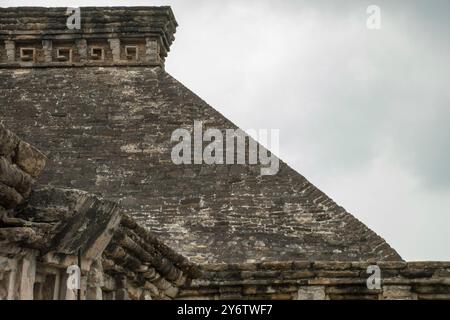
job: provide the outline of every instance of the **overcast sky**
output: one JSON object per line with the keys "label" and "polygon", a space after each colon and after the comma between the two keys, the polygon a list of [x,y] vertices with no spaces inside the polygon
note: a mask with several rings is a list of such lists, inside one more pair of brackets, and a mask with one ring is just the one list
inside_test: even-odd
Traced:
{"label": "overcast sky", "polygon": [[[168,1],[96,0],[0,0],[0,6],[69,6],[172,5],[179,26],[166,66],[166,70],[242,128],[280,128],[280,157],[384,238],[407,260],[450,260],[450,135],[448,123],[450,119],[450,1],[346,1],[188,0]],[[366,9],[371,3],[381,7],[381,30],[368,30]]]}

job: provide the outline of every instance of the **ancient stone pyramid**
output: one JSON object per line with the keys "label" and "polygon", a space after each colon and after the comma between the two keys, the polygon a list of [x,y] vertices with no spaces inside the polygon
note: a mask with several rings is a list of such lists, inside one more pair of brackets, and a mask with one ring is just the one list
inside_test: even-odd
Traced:
{"label": "ancient stone pyramid", "polygon": [[120,201],[124,209],[156,234],[168,245],[194,262],[232,262],[306,260],[401,260],[400,256],[381,238],[319,190],[302,176],[281,161],[277,175],[260,176],[259,165],[175,165],[171,159],[171,134],[177,127],[192,129],[195,120],[202,120],[205,126],[221,129],[236,128],[233,124],[165,71],[164,64],[177,24],[170,7],[137,7],[133,8],[81,8],[82,30],[71,30],[66,27],[66,8],[0,9],[0,114],[2,123],[46,153],[49,159],[40,183],[81,189]]}

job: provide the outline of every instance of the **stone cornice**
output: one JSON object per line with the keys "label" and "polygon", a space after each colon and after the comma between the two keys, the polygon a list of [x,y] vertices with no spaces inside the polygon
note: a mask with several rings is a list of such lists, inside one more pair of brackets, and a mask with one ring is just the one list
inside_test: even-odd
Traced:
{"label": "stone cornice", "polygon": [[[57,66],[140,65],[163,66],[165,58],[174,39],[177,23],[170,7],[80,7],[80,28],[70,29],[66,24],[71,13],[66,8],[18,7],[16,8],[0,8],[0,67],[12,66],[16,67]],[[92,50],[100,49],[97,56]]]}

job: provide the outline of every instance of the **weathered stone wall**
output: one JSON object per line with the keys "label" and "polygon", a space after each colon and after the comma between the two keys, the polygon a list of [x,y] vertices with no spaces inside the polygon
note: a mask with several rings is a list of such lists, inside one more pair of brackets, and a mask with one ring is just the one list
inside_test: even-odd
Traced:
{"label": "weathered stone wall", "polygon": [[299,259],[308,260],[399,260],[399,256],[387,243],[314,186],[309,181],[281,161],[279,173],[273,176],[260,176],[261,165],[188,165],[175,165],[171,159],[171,133],[178,128],[192,129],[194,120],[204,120],[204,128],[234,129],[234,125],[162,69],[133,67],[125,68],[112,67],[106,68],[91,67],[83,68],[0,69],[0,117],[17,128],[17,133],[48,153],[49,163],[41,181],[45,184],[79,189],[98,194],[114,201],[121,201],[124,210],[162,239],[169,246],[198,263],[258,261],[264,259],[273,261]]}
{"label": "weathered stone wall", "polygon": [[[417,299],[421,300],[434,299],[450,300],[450,262],[379,262],[375,263],[361,262],[319,262],[295,261],[287,262],[248,264],[228,264],[206,265],[202,266],[203,275],[182,288],[176,298],[181,299],[263,299],[340,300],[356,299],[360,300],[403,299]],[[367,285],[367,280],[371,274],[366,272],[369,265],[376,265],[380,268],[381,288],[369,289]]]}

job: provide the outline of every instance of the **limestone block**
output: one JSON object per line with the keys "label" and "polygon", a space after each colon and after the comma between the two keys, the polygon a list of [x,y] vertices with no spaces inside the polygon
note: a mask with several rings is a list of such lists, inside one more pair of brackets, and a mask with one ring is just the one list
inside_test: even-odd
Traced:
{"label": "limestone block", "polygon": [[179,289],[163,278],[161,278],[155,282],[154,283],[156,287],[166,295],[172,298],[174,298],[178,293],[178,291]]}
{"label": "limestone block", "polygon": [[272,262],[263,262],[260,264],[260,268],[264,270],[282,270],[291,269],[293,265],[292,262],[288,261],[289,262],[281,261],[276,261]]}
{"label": "limestone block", "polygon": [[156,296],[160,295],[160,291],[158,289],[155,285],[148,281],[146,281],[144,285],[144,289],[152,295],[150,296]]}
{"label": "limestone block", "polygon": [[116,300],[129,300],[129,296],[128,293],[126,289],[118,289],[116,292],[115,296]]}
{"label": "limestone block", "polygon": [[12,300],[17,299],[17,290],[16,290],[18,286],[16,282],[18,271],[18,267],[19,263],[18,263],[17,259],[13,259],[12,263],[11,272],[9,272],[8,285],[8,289],[7,300]]}
{"label": "limestone block", "polygon": [[346,270],[350,269],[351,265],[351,263],[347,262],[324,261],[317,261],[313,263],[313,267],[316,269],[326,269],[331,271],[332,270]]}
{"label": "limestone block", "polygon": [[326,299],[325,290],[325,286],[301,286],[303,287],[299,287],[297,299],[300,300],[324,300]]}
{"label": "limestone block", "polygon": [[141,300],[152,300],[152,296],[150,292],[148,290],[144,290],[142,293]]}
{"label": "limestone block", "polygon": [[80,62],[85,62],[87,59],[87,43],[86,39],[79,39],[75,41],[75,42],[80,60]]}
{"label": "limestone block", "polygon": [[450,294],[420,294],[419,296],[418,294],[418,299],[421,300],[450,300]]}
{"label": "limestone block", "polygon": [[417,294],[413,293],[411,290],[411,286],[391,285],[385,285],[381,288],[383,289],[382,298],[388,300],[408,300],[417,299]]}
{"label": "limestone block", "polygon": [[11,227],[7,228],[0,228],[0,241],[3,241],[12,243],[16,242],[16,243],[20,242],[31,243],[35,242],[39,239],[38,238],[35,231],[31,228],[27,227]]}
{"label": "limestone block", "polygon": [[87,295],[86,299],[89,300],[103,300],[102,291],[103,290],[99,287],[88,287],[87,290]]}
{"label": "limestone block", "polygon": [[283,275],[283,279],[298,279],[311,278],[315,276],[315,273],[311,271],[306,270],[304,271],[300,271],[284,272]]}
{"label": "limestone block", "polygon": [[104,287],[105,283],[104,279],[104,275],[102,265],[100,261],[97,260],[93,262],[89,271],[88,280],[88,296],[89,294],[89,289],[95,288],[99,288]]}

